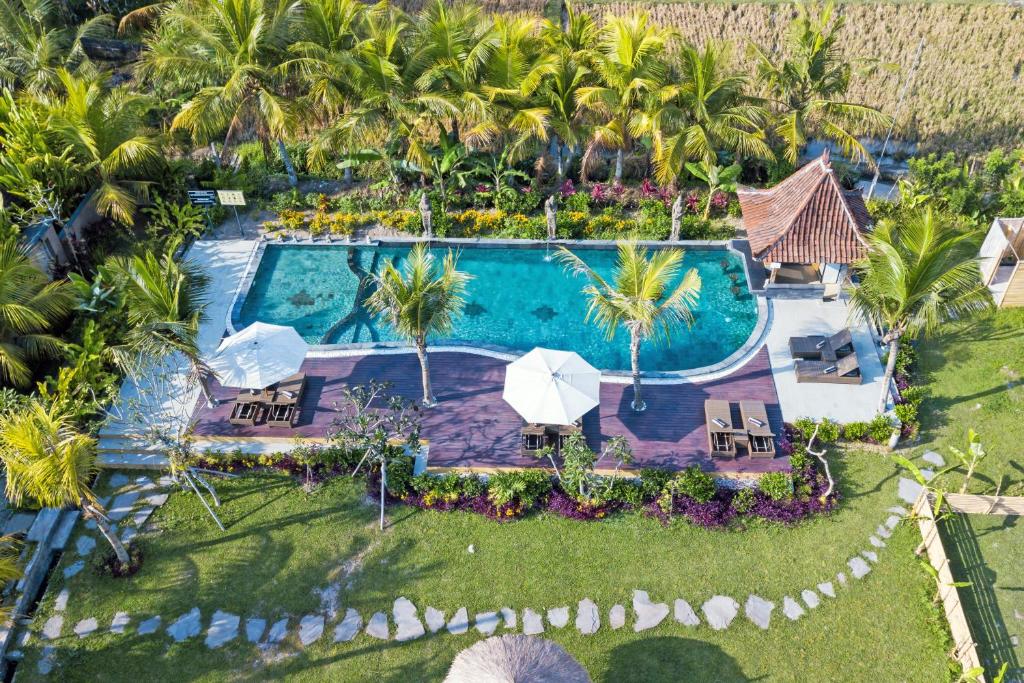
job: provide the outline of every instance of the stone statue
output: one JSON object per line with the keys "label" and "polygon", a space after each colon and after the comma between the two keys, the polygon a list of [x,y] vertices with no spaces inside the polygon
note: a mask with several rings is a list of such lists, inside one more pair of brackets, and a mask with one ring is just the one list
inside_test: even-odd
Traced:
{"label": "stone statue", "polygon": [[683,212],[683,197],[681,192],[672,204],[671,211],[671,228],[670,241],[678,241],[680,237],[681,227],[681,219]]}
{"label": "stone statue", "polygon": [[432,211],[428,197],[426,192],[422,192],[419,204],[419,209],[421,217],[421,221],[423,230],[423,236],[429,239],[432,238]]}
{"label": "stone statue", "polygon": [[547,239],[552,240],[556,239],[556,219],[557,205],[555,195],[552,195],[545,201],[544,206],[547,228]]}

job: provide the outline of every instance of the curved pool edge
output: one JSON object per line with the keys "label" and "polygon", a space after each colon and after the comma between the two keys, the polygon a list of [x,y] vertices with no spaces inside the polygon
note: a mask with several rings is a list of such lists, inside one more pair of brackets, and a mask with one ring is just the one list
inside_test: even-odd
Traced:
{"label": "curved pool edge", "polygon": [[[614,248],[618,242],[605,240],[557,240],[549,243],[543,240],[519,240],[472,238],[432,239],[395,237],[356,242],[301,240],[275,242],[264,239],[255,242],[227,315],[226,328],[230,335],[237,334],[240,313],[267,246],[271,243],[300,246],[406,246],[426,241],[434,243],[466,246],[481,245],[517,248],[534,248],[547,245],[581,245],[591,248]],[[757,307],[757,321],[746,341],[725,359],[710,365],[685,370],[642,372],[644,382],[654,384],[697,383],[715,380],[729,375],[746,365],[763,345],[771,322],[772,311],[766,297],[750,290]],[[391,355],[415,353],[415,348],[402,342],[310,345],[307,357],[319,359],[374,355]],[[528,352],[483,343],[430,345],[429,351],[435,353],[445,352],[478,355],[511,362]],[[639,241],[641,245],[653,247],[672,246],[693,249],[727,249],[740,257],[749,288],[751,283],[746,255],[732,244],[734,240],[704,241]],[[629,370],[601,370],[603,383],[628,384],[633,380]]]}

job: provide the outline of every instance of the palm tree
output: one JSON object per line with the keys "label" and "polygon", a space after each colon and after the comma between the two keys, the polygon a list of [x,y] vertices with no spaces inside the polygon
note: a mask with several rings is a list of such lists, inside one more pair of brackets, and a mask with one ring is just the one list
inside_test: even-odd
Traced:
{"label": "palm tree", "polygon": [[16,506],[30,500],[43,506],[59,508],[71,506],[81,509],[85,517],[94,521],[101,532],[113,548],[119,562],[124,566],[130,562],[128,553],[112,528],[103,508],[90,486],[96,474],[96,442],[94,438],[76,431],[69,415],[57,404],[46,407],[34,398],[26,406],[7,417],[0,426],[0,456],[6,468],[6,496]]}
{"label": "palm tree", "polygon": [[60,68],[57,76],[64,90],[51,105],[53,130],[70,148],[82,174],[89,178],[95,189],[91,201],[97,211],[125,224],[132,224],[138,197],[147,195],[149,182],[141,179],[160,159],[158,142],[145,129],[145,117],[153,103],[149,97],[129,92],[126,87],[108,88],[106,78],[79,78]]}
{"label": "palm tree", "polygon": [[853,72],[852,64],[842,60],[837,41],[845,19],[833,16],[834,4],[830,0],[822,7],[809,2],[799,5],[798,15],[791,24],[788,42],[788,57],[779,60],[759,46],[751,46],[757,60],[757,75],[774,100],[777,118],[774,131],[785,143],[784,156],[793,164],[811,136],[820,136],[837,142],[845,155],[858,159],[871,160],[870,155],[857,138],[853,126],[863,133],[884,129],[892,119],[873,106],[844,101]]}
{"label": "palm tree", "polygon": [[0,243],[0,381],[23,389],[30,385],[33,373],[30,363],[57,355],[62,347],[62,341],[48,333],[71,311],[74,301],[73,293],[64,280],[51,282],[49,278],[32,263],[13,237]]}
{"label": "palm tree", "polygon": [[657,104],[644,127],[653,134],[653,158],[659,182],[667,184],[676,181],[688,160],[716,165],[719,151],[727,151],[742,156],[770,159],[774,156],[766,142],[762,127],[768,118],[768,111],[759,100],[747,94],[749,84],[746,76],[726,71],[722,47],[709,43],[702,52],[690,45],[685,45],[681,51],[677,78],[672,78],[657,94]]}
{"label": "palm tree", "polygon": [[698,302],[701,288],[701,279],[695,267],[690,269],[674,284],[680,274],[684,253],[682,249],[659,249],[652,254],[634,241],[619,242],[616,267],[610,282],[600,275],[577,255],[562,247],[557,256],[567,269],[590,280],[582,291],[589,300],[587,320],[592,320],[605,331],[608,340],[612,340],[621,325],[630,333],[631,366],[634,392],[632,407],[638,413],[647,407],[642,398],[639,356],[641,343],[648,339],[669,341],[673,328],[682,323],[692,325],[694,309]]}
{"label": "palm tree", "polygon": [[577,95],[578,105],[601,116],[601,122],[593,128],[593,139],[587,155],[602,147],[616,150],[614,180],[619,183],[622,177],[624,154],[631,144],[632,135],[641,131],[642,121],[639,116],[647,99],[662,86],[666,71],[662,56],[669,37],[669,32],[652,24],[646,13],[634,13],[625,17],[608,15],[599,36],[594,68],[600,84],[580,88]]}
{"label": "palm tree", "polygon": [[221,157],[232,142],[246,132],[253,131],[269,157],[271,139],[276,139],[290,176],[294,173],[281,141],[294,127],[296,118],[283,64],[289,59],[286,51],[290,30],[299,11],[298,2],[265,3],[260,0],[177,0],[165,12],[159,26],[150,39],[140,66],[140,72],[188,90],[196,86],[201,86],[173,119],[172,127],[188,130],[195,138],[205,141],[216,135],[224,135]]}
{"label": "palm tree", "polygon": [[429,335],[444,335],[450,332],[456,318],[460,315],[465,304],[464,293],[471,276],[457,269],[457,256],[450,251],[439,265],[425,244],[421,243],[412,248],[402,272],[389,262],[380,274],[372,276],[375,290],[367,299],[366,306],[373,314],[385,317],[399,334],[415,344],[422,372],[423,404],[428,407],[436,404],[431,385],[427,352],[427,339]]}
{"label": "palm tree", "polygon": [[178,262],[172,257],[178,245],[173,240],[162,257],[150,252],[129,257],[115,257],[106,267],[126,309],[129,328],[121,345],[113,349],[114,358],[125,370],[132,368],[140,358],[150,361],[160,361],[179,353],[189,364],[191,380],[198,382],[208,403],[215,404],[208,384],[211,373],[202,356],[198,340],[199,327],[205,317],[207,278],[188,262]]}
{"label": "palm tree", "polygon": [[878,411],[884,412],[902,339],[934,332],[943,322],[961,317],[991,305],[991,299],[986,287],[982,284],[977,259],[977,234],[957,231],[928,209],[905,218],[881,222],[867,236],[868,255],[853,267],[860,281],[851,295],[852,310],[876,324],[884,333],[882,341],[888,345],[888,357]]}

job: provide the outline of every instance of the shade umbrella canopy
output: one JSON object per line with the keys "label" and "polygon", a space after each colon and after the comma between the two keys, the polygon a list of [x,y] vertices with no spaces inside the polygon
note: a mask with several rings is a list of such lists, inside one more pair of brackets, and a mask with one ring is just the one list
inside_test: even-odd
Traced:
{"label": "shade umbrella canopy", "polygon": [[208,365],[223,386],[256,389],[263,389],[298,372],[306,355],[308,346],[304,339],[291,327],[255,322],[242,331],[223,340],[215,353],[208,361]]}
{"label": "shade umbrella canopy", "polygon": [[528,423],[559,425],[570,425],[600,403],[600,373],[574,352],[546,349],[537,347],[507,366],[503,397]]}
{"label": "shade umbrella canopy", "polygon": [[456,657],[445,679],[445,683],[532,683],[542,681],[546,683],[591,683],[588,674],[562,647],[546,639],[524,635],[506,635],[487,638],[460,652]]}

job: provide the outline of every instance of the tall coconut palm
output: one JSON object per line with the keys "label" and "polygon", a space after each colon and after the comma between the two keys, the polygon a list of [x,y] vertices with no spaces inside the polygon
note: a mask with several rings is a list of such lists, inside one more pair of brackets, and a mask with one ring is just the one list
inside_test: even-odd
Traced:
{"label": "tall coconut palm", "polygon": [[141,359],[145,362],[161,362],[179,353],[188,363],[192,380],[198,382],[208,403],[215,403],[208,384],[211,373],[202,356],[198,339],[199,326],[205,318],[207,278],[188,262],[177,262],[172,256],[178,245],[173,241],[161,257],[151,252],[129,257],[115,257],[106,267],[126,310],[129,329],[122,344],[113,349],[115,360],[125,368],[132,368]]}
{"label": "tall coconut palm", "polygon": [[[283,150],[282,140],[295,126],[294,96],[282,65],[288,61],[287,48],[290,30],[299,11],[298,2],[267,3],[260,0],[177,0],[167,8],[157,29],[150,38],[140,66],[141,72],[186,90],[199,87],[173,119],[172,127],[186,130],[202,142],[223,134],[222,155],[232,142],[251,131],[263,145],[265,154],[270,155],[270,141],[277,139],[279,149]],[[283,159],[292,176],[291,161],[283,151]]]}
{"label": "tall coconut palm", "polygon": [[113,549],[119,562],[124,566],[130,562],[129,556],[90,486],[96,474],[96,439],[76,431],[71,419],[59,405],[44,406],[35,398],[26,405],[7,417],[0,426],[0,455],[6,470],[6,495],[15,506],[31,501],[43,506],[59,508],[71,506],[81,509],[86,518],[94,521]]}
{"label": "tall coconut palm", "polygon": [[646,340],[669,341],[674,328],[681,324],[692,325],[693,311],[698,302],[702,283],[696,268],[691,268],[680,277],[684,252],[680,249],[659,249],[652,253],[632,240],[618,243],[618,258],[611,280],[606,280],[578,256],[562,246],[556,257],[573,273],[585,276],[589,281],[582,291],[589,301],[587,317],[604,330],[608,339],[612,340],[621,325],[629,332],[631,365],[634,392],[632,408],[639,413],[646,408],[641,392],[641,376],[639,356],[641,344]]}
{"label": "tall coconut palm", "polygon": [[799,5],[798,15],[791,24],[786,57],[780,59],[759,46],[751,46],[757,60],[757,76],[773,98],[777,119],[774,130],[784,143],[784,156],[792,163],[796,163],[802,150],[811,136],[818,136],[837,142],[846,156],[871,161],[871,156],[855,135],[885,129],[892,119],[874,107],[844,100],[853,74],[853,65],[843,59],[838,46],[839,35],[844,23],[843,17],[834,15],[834,6],[831,0],[823,6],[809,1]]}
{"label": "tall coconut palm", "polygon": [[62,347],[62,341],[49,333],[73,308],[74,294],[63,280],[53,282],[31,262],[13,237],[0,243],[0,382],[20,388],[27,388],[31,383],[33,373],[32,362],[57,355]]}
{"label": "tall coconut palm", "polygon": [[722,46],[710,43],[701,51],[690,45],[684,46],[680,54],[677,76],[657,92],[656,104],[643,127],[653,135],[653,159],[659,181],[666,184],[676,181],[688,161],[717,164],[719,152],[726,151],[742,156],[769,159],[774,155],[765,140],[763,126],[768,118],[767,110],[760,101],[748,94],[749,84],[745,76],[727,70]]}
{"label": "tall coconut palm", "polygon": [[868,244],[868,255],[853,267],[860,280],[851,297],[853,310],[883,330],[883,343],[888,344],[888,357],[878,411],[884,412],[901,342],[905,338],[911,339],[920,334],[931,334],[945,321],[958,318],[991,305],[991,297],[981,281],[977,260],[977,235],[958,231],[946,223],[929,208],[905,218],[883,221],[866,237]]}
{"label": "tall coconut palm", "polygon": [[616,149],[614,180],[619,183],[622,178],[624,155],[631,145],[632,136],[638,132],[642,124],[639,117],[647,99],[662,86],[666,71],[663,54],[670,36],[669,32],[654,25],[646,13],[634,13],[624,17],[608,15],[599,36],[594,68],[600,84],[583,87],[578,92],[578,105],[600,116],[600,123],[594,126],[592,143],[587,152],[588,156],[599,148]]}
{"label": "tall coconut palm", "polygon": [[90,201],[98,212],[126,224],[132,223],[138,199],[147,195],[150,182],[146,178],[160,159],[159,146],[155,138],[146,129],[145,118],[152,105],[151,98],[131,92],[125,87],[109,88],[106,77],[77,77],[61,68],[57,75],[63,89],[55,100],[50,101],[53,130],[70,148],[82,174],[89,178],[95,189]]}
{"label": "tall coconut palm", "polygon": [[422,374],[423,404],[428,407],[436,404],[431,385],[427,351],[427,340],[430,335],[444,335],[450,332],[456,319],[461,313],[465,304],[464,294],[471,276],[457,269],[457,257],[450,250],[440,264],[424,244],[420,243],[412,249],[401,271],[389,262],[380,273],[373,276],[374,291],[367,299],[368,310],[387,319],[398,334],[413,342],[420,362]]}

